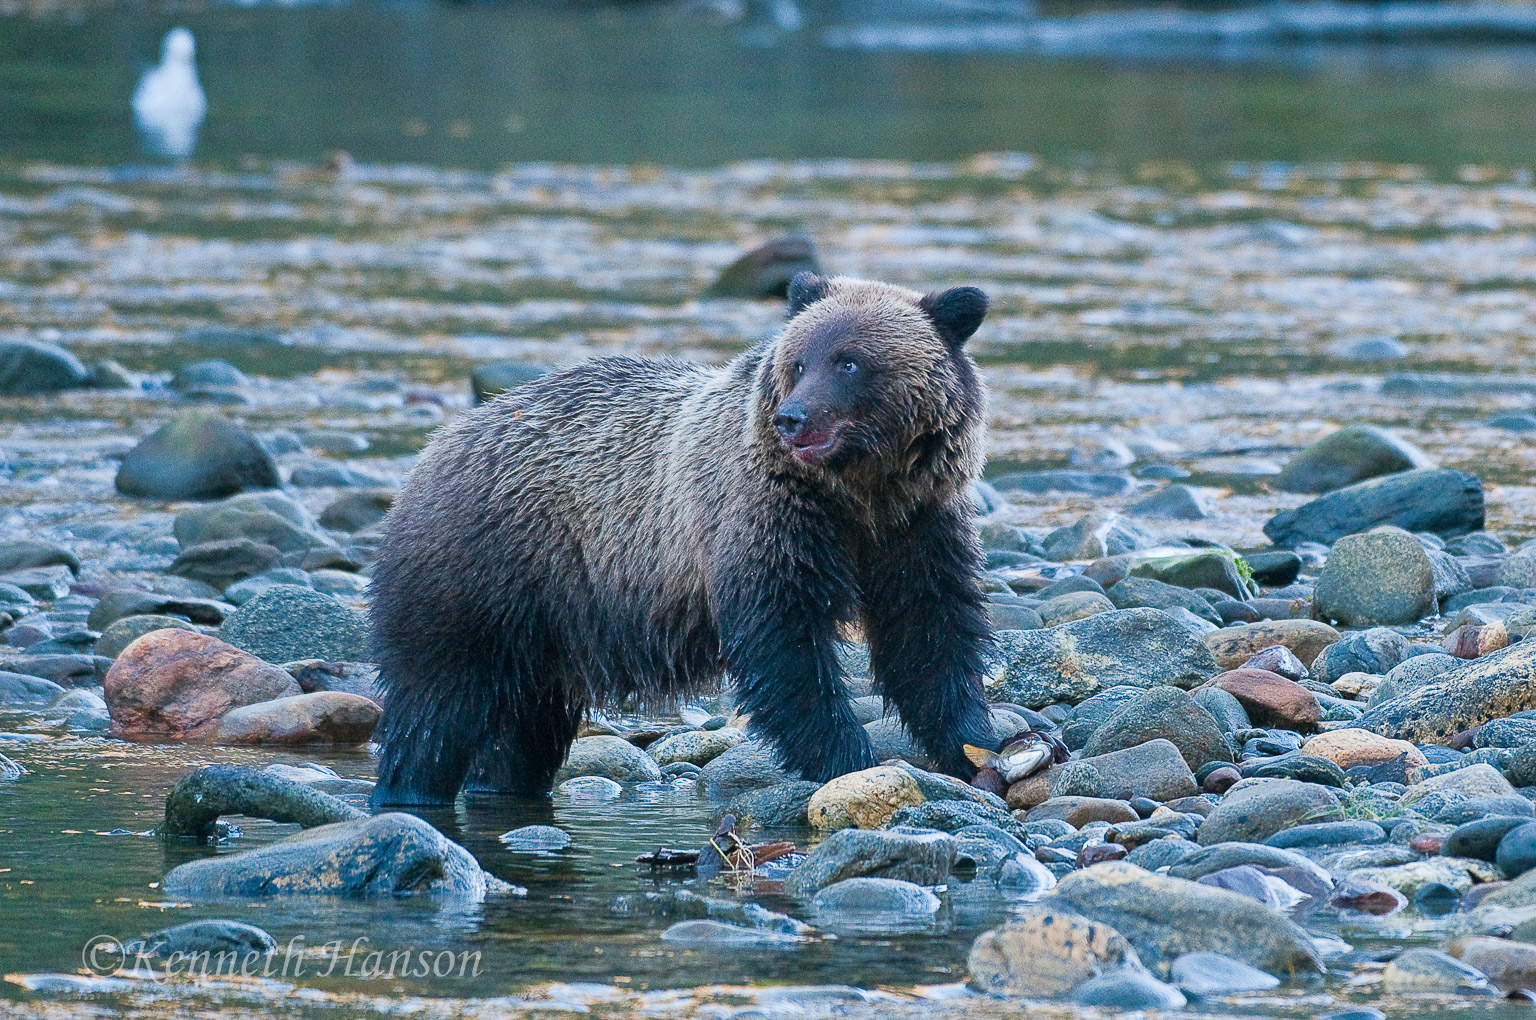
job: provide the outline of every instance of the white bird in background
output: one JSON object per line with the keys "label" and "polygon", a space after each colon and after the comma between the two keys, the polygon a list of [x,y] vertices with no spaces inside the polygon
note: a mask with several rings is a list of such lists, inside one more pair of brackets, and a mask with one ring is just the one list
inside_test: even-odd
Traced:
{"label": "white bird in background", "polygon": [[160,64],[146,72],[140,80],[132,96],[132,107],[137,125],[144,135],[149,148],[161,154],[179,158],[189,156],[195,147],[198,131],[206,112],[206,100],[194,66],[195,40],[187,28],[178,27],[169,31],[164,37]]}

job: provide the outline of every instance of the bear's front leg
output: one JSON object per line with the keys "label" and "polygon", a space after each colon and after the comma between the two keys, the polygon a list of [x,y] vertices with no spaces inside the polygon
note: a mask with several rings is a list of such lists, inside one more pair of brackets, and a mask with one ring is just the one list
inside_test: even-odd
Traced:
{"label": "bear's front leg", "polygon": [[865,594],[865,628],[870,650],[872,677],[882,694],[897,707],[905,727],[946,773],[969,779],[976,771],[962,751],[964,743],[990,748],[995,745],[983,684],[992,637],[979,580],[983,561],[968,506],[950,504],[920,509],[906,526],[883,535],[878,551],[864,567],[861,586]]}
{"label": "bear's front leg", "polygon": [[741,709],[750,713],[752,730],[773,744],[782,765],[817,783],[877,765],[868,737],[853,711],[835,653],[837,621],[853,602],[853,587],[845,556],[830,537],[783,529],[763,531],[724,546],[734,551],[728,562],[717,563],[711,588],[712,609],[719,631],[726,665],[735,682]]}

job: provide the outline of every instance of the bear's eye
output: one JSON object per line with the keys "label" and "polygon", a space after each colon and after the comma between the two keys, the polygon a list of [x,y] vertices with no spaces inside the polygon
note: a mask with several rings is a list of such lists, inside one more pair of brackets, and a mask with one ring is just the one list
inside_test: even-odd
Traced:
{"label": "bear's eye", "polygon": [[838,363],[838,369],[846,373],[852,373],[858,371],[859,367],[858,363],[850,358],[843,358]]}
{"label": "bear's eye", "polygon": [[798,378],[803,375],[805,366],[803,362],[797,361],[794,365],[795,376]]}

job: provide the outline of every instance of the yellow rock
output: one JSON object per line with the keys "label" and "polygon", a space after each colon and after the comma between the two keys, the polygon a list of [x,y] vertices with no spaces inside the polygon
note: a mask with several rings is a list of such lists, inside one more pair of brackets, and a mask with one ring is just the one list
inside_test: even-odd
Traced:
{"label": "yellow rock", "polygon": [[832,830],[853,827],[869,829],[881,827],[899,808],[923,803],[925,799],[916,781],[899,767],[881,766],[834,778],[811,796],[808,807],[808,818],[816,828]]}
{"label": "yellow rock", "polygon": [[1336,729],[1312,738],[1302,748],[1303,753],[1323,757],[1346,769],[1360,765],[1368,765],[1392,760],[1407,753],[1407,766],[1412,767],[1425,767],[1428,763],[1422,752],[1412,743],[1380,736],[1365,729]]}

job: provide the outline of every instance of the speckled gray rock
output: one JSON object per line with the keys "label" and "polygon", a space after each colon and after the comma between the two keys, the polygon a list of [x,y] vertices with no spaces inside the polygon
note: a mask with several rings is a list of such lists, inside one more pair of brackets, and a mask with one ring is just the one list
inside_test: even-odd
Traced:
{"label": "speckled gray rock", "polygon": [[1055,891],[1055,900],[1093,919],[1112,926],[1125,937],[1148,964],[1170,961],[1190,952],[1218,952],[1279,976],[1322,971],[1320,956],[1310,937],[1292,921],[1244,896],[1196,883],[1149,873],[1123,861],[1113,861],[1074,872],[1061,879]]}
{"label": "speckled gray rock", "polygon": [[266,931],[245,923],[221,919],[193,921],[167,928],[127,943],[124,948],[136,958],[141,954],[154,959],[168,959],[174,954],[180,954],[178,960],[194,954],[211,953],[216,958],[219,953],[235,952],[242,958],[245,953],[265,954],[277,949],[277,943]]}
{"label": "speckled gray rock", "polygon": [[1045,556],[1053,560],[1089,560],[1130,552],[1155,545],[1157,541],[1135,524],[1112,511],[1094,511],[1082,517],[1071,525],[1058,529],[1047,536],[1043,546]]}
{"label": "speckled gray rock", "polygon": [[65,693],[65,688],[55,682],[40,677],[5,671],[0,671],[0,706],[32,706],[39,707],[53,703]]}
{"label": "speckled gray rock", "polygon": [[932,892],[914,883],[891,879],[861,877],[846,879],[824,887],[811,900],[811,911],[816,924],[842,934],[896,934],[932,929],[943,904]]}
{"label": "speckled gray rock", "polygon": [[731,727],[723,727],[716,730],[692,730],[662,738],[649,746],[645,751],[657,764],[662,766],[678,762],[685,762],[702,766],[748,738],[742,730]]}
{"label": "speckled gray rock", "polygon": [[1222,619],[1208,601],[1193,591],[1149,578],[1135,577],[1125,577],[1106,591],[1107,597],[1116,608],[1124,609],[1144,607],[1167,611],[1176,607],[1184,608],[1201,618],[1219,626]]}
{"label": "speckled gray rock", "polygon": [[1315,605],[1318,616],[1348,627],[1368,627],[1413,623],[1436,611],[1436,588],[1433,565],[1422,546],[1413,536],[1398,528],[1382,527],[1370,532],[1343,537],[1332,547],[1315,589]]}
{"label": "speckled gray rock", "polygon": [[988,680],[988,691],[996,698],[1035,708],[1062,701],[1077,703],[1109,687],[1125,685],[1145,688],[1165,684],[1191,689],[1219,671],[1208,647],[1165,613],[1143,608],[1103,613],[1057,627],[1036,631],[1001,631],[997,636],[1002,666]]}
{"label": "speckled gray rock", "polygon": [[244,538],[272,546],[281,552],[302,554],[314,548],[327,548],[335,545],[304,506],[280,490],[237,495],[214,503],[189,508],[177,514],[172,531],[183,549],[208,542]]}
{"label": "speckled gray rock", "polygon": [[731,748],[705,765],[700,773],[699,781],[706,796],[716,799],[728,799],[750,790],[782,784],[797,779],[781,767],[770,745],[758,740],[749,740]]}
{"label": "speckled gray rock", "polygon": [[1360,672],[1375,675],[1383,675],[1409,658],[1413,651],[1406,638],[1395,631],[1382,627],[1374,627],[1368,630],[1346,634],[1322,650],[1310,664],[1311,677],[1319,682],[1329,684],[1350,672]]}
{"label": "speckled gray rock", "polygon": [[1167,739],[1177,747],[1190,768],[1195,769],[1210,761],[1231,762],[1233,758],[1232,750],[1219,725],[1189,694],[1174,687],[1162,686],[1147,691],[1136,700],[1124,706],[1094,732],[1093,736],[1083,748],[1083,755],[1090,758],[1110,752],[1135,747],[1148,741],[1160,738]]}
{"label": "speckled gray rock", "polygon": [[738,820],[738,827],[777,828],[810,827],[806,812],[810,798],[822,784],[801,780],[795,780],[739,794],[730,800],[725,812],[735,815]]}
{"label": "speckled gray rock", "polygon": [[184,620],[175,617],[151,614],[125,617],[115,621],[102,631],[94,646],[95,654],[114,659],[130,644],[139,637],[158,629],[175,629],[198,631],[199,627]]}
{"label": "speckled gray rock", "polygon": [[1536,707],[1536,643],[1523,641],[1477,659],[1370,709],[1359,721],[1359,725],[1381,735],[1421,744],[1443,744],[1463,730]]}
{"label": "speckled gray rock", "polygon": [[1243,780],[1229,791],[1202,824],[1197,839],[1203,845],[1230,842],[1262,843],[1277,832],[1302,823],[1334,820],[1341,817],[1338,797],[1329,787],[1286,779]]}
{"label": "speckled gray rock", "polygon": [[304,659],[364,662],[371,660],[368,618],[359,611],[344,605],[328,595],[295,585],[275,585],[237,609],[220,627],[219,638],[272,663],[284,663]]}

